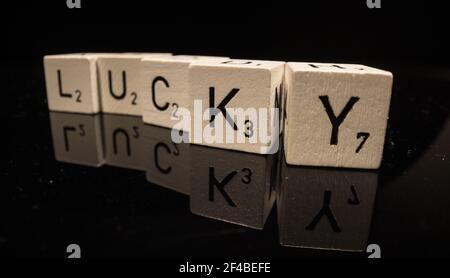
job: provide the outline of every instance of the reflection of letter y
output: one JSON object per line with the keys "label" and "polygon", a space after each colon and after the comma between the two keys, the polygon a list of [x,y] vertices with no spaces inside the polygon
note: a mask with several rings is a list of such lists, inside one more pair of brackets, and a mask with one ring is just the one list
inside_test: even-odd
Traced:
{"label": "reflection of letter y", "polygon": [[309,225],[305,227],[306,230],[310,230],[310,231],[314,230],[316,226],[320,220],[324,215],[326,215],[331,225],[334,232],[341,232],[341,230],[339,227],[335,217],[330,207],[331,197],[331,191],[328,190],[324,192],[324,195],[323,206],[321,209],[318,214],[314,217],[312,221]]}

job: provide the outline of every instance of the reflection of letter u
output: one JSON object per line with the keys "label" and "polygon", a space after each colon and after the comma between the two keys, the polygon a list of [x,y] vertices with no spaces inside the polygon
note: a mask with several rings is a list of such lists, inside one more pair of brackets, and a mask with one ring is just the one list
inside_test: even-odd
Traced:
{"label": "reflection of letter u", "polygon": [[116,95],[114,92],[112,82],[112,74],[111,70],[108,70],[109,91],[114,98],[119,100],[124,98],[126,94],[127,89],[126,84],[126,72],[124,71],[122,71],[122,83],[123,89],[121,94],[120,95]]}
{"label": "reflection of letter u", "polygon": [[161,148],[165,149],[168,154],[171,154],[171,152],[168,146],[165,144],[161,142],[160,142],[156,144],[154,148],[154,152],[155,164],[159,171],[165,174],[166,174],[170,173],[171,169],[171,166],[169,166],[165,168],[161,167],[161,166],[159,163],[158,149]]}
{"label": "reflection of letter u", "polygon": [[114,130],[113,135],[113,146],[114,154],[116,154],[118,153],[117,142],[117,135],[119,134],[123,134],[125,138],[125,139],[127,154],[129,157],[131,154],[130,143],[130,139],[128,133],[123,129],[119,128],[119,129]]}

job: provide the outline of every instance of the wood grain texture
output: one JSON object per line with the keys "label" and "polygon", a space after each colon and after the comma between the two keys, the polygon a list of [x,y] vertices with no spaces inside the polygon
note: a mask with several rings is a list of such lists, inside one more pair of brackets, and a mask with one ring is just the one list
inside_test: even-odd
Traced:
{"label": "wood grain texture", "polygon": [[288,63],[286,67],[286,75],[287,97],[285,127],[285,138],[286,159],[289,164],[302,165],[343,167],[375,169],[379,167],[381,162],[388,116],[392,83],[392,73],[360,65],[327,64],[307,63]]}
{"label": "wood grain texture", "polygon": [[[202,118],[202,114],[213,104],[213,108],[218,108],[221,103],[225,103],[222,111],[215,116],[214,120],[203,119],[200,123],[193,121],[191,136],[204,132],[203,136],[197,139],[193,137],[191,143],[206,145],[212,147],[235,150],[253,153],[263,153],[274,144],[273,136],[278,139],[278,134],[272,133],[274,125],[274,116],[270,109],[276,106],[276,97],[282,86],[284,70],[284,62],[274,61],[244,60],[231,60],[227,61],[200,61],[191,63],[189,73],[189,90],[191,115],[197,119]],[[247,117],[235,117],[227,112],[232,109],[246,111],[253,109],[257,114],[257,118],[249,123]],[[202,101],[202,110],[195,109],[194,102]],[[266,109],[264,115],[267,120],[261,117],[260,109]],[[265,124],[267,132],[260,132],[263,124]],[[238,142],[237,138],[245,136],[243,142]],[[235,138],[227,142],[227,137]],[[224,136],[215,136],[219,134]]]}
{"label": "wood grain texture", "polygon": [[51,111],[73,112],[93,114],[101,111],[101,105],[99,97],[98,82],[96,68],[96,62],[99,56],[105,54],[85,54],[82,53],[78,54],[50,55],[44,57],[44,64],[48,106]]}

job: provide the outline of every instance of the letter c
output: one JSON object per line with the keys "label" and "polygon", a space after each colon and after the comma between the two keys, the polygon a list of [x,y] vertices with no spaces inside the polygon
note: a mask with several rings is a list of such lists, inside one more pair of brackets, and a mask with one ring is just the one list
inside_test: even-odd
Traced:
{"label": "letter c", "polygon": [[158,154],[158,150],[160,147],[164,149],[165,149],[168,154],[171,154],[171,152],[168,146],[165,144],[161,142],[160,142],[156,144],[154,148],[154,154],[155,164],[159,171],[165,174],[166,174],[170,173],[171,169],[171,166],[165,167],[167,168],[162,168],[160,164],[159,163]]}
{"label": "letter c", "polygon": [[160,81],[163,82],[167,89],[168,88],[170,87],[168,82],[164,77],[158,76],[154,78],[152,82],[152,101],[154,105],[158,110],[162,111],[166,110],[169,106],[169,103],[167,102],[162,106],[158,105],[156,101],[156,93],[155,89],[156,83]]}

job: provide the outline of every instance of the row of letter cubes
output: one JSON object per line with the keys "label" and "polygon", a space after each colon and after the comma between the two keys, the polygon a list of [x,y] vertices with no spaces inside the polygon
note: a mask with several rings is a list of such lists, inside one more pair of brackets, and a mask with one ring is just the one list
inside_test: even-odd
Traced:
{"label": "row of letter cubes", "polygon": [[224,57],[190,56],[149,53],[81,54],[51,55],[44,58],[49,110],[86,113],[100,112],[142,116],[144,123],[186,131],[181,138],[172,137],[174,141],[182,140],[197,144],[240,151],[265,154],[277,152],[280,145],[278,139],[280,134],[284,133],[284,146],[287,163],[295,165],[345,167],[374,169],[380,166],[385,138],[392,84],[392,73],[360,65],[308,63],[231,59]]}

